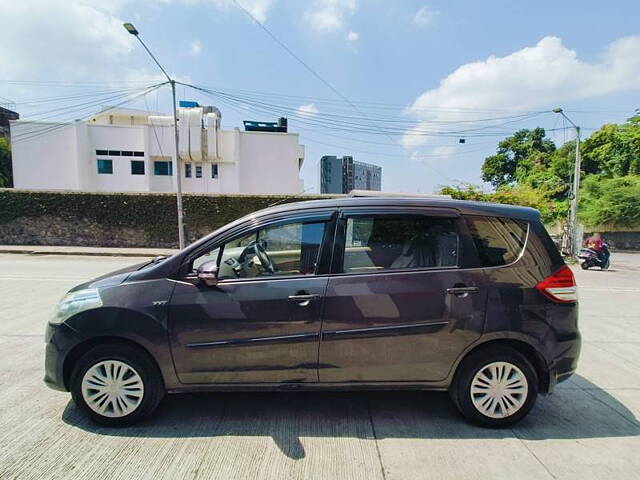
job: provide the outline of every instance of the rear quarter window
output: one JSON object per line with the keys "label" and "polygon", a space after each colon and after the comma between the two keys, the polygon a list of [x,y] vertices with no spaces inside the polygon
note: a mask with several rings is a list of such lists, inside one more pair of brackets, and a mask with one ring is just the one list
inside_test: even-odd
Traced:
{"label": "rear quarter window", "polygon": [[525,246],[529,224],[525,221],[501,217],[466,216],[465,219],[480,260],[483,266],[501,266],[515,262],[521,254]]}

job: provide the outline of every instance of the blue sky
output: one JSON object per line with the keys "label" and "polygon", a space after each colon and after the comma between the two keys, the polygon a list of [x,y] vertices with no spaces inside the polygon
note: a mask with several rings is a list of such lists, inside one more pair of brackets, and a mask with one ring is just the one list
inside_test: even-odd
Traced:
{"label": "blue sky", "polygon": [[[383,188],[389,191],[430,192],[439,185],[461,181],[480,184],[480,165],[502,137],[519,128],[538,126],[559,130],[548,133],[559,143],[572,136],[553,113],[533,114],[561,105],[579,125],[593,129],[605,122],[622,121],[640,107],[640,2],[555,2],[472,1],[446,2],[359,0],[237,0],[283,42],[358,108],[354,109],[299,64],[229,0],[73,0],[65,1],[23,0],[19,2],[0,0],[0,31],[4,31],[0,51],[0,96],[17,102],[26,117],[38,117],[43,107],[28,100],[99,90],[99,84],[140,86],[160,79],[147,55],[121,27],[122,21],[132,21],[166,68],[180,80],[221,90],[235,100],[212,98],[186,88],[179,89],[179,97],[216,105],[222,110],[224,127],[241,126],[242,119],[273,120],[281,113],[289,114],[291,131],[299,131],[307,153],[302,175],[309,192],[317,192],[317,162],[323,154],[347,155],[383,166]],[[149,95],[134,106],[170,112],[167,90]],[[261,110],[238,103],[237,95],[269,104]],[[348,129],[326,129],[337,120],[354,124]],[[63,87],[49,82],[70,82]],[[495,125],[484,130],[476,130],[482,125]],[[44,82],[34,86],[23,81]]]}

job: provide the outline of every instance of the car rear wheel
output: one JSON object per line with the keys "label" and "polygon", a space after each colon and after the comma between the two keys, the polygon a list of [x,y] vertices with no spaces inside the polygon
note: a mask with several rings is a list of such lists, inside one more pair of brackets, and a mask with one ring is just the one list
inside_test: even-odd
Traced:
{"label": "car rear wheel", "polygon": [[474,352],[464,359],[459,368],[450,390],[454,402],[462,414],[469,420],[477,424],[490,427],[502,427],[516,423],[528,414],[535,402],[538,392],[538,378],[535,370],[526,357],[515,350],[507,347],[493,347]]}
{"label": "car rear wheel", "polygon": [[114,343],[97,346],[85,353],[76,364],[71,377],[71,391],[74,402],[96,422],[108,426],[124,426],[133,424],[151,413],[158,405],[164,394],[164,386],[157,366],[144,352],[132,346]]}

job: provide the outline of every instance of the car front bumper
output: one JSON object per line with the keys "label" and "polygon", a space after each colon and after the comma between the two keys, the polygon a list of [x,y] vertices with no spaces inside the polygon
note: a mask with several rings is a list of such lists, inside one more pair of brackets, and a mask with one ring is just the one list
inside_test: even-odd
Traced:
{"label": "car front bumper", "polygon": [[55,390],[62,391],[68,391],[64,376],[64,363],[69,353],[81,340],[80,334],[74,330],[65,323],[59,324],[54,324],[48,323],[46,328],[45,339],[46,346],[45,353],[45,372],[44,381],[47,386]]}

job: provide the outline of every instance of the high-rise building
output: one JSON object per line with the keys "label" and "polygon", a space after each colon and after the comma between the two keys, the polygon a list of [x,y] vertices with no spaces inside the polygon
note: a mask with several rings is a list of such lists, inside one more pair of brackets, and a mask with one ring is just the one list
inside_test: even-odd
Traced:
{"label": "high-rise building", "polygon": [[378,166],[362,162],[356,161],[350,156],[337,157],[335,156],[323,156],[320,161],[320,193],[331,193],[346,194],[353,190],[364,190],[381,191],[381,184],[382,168]]}

